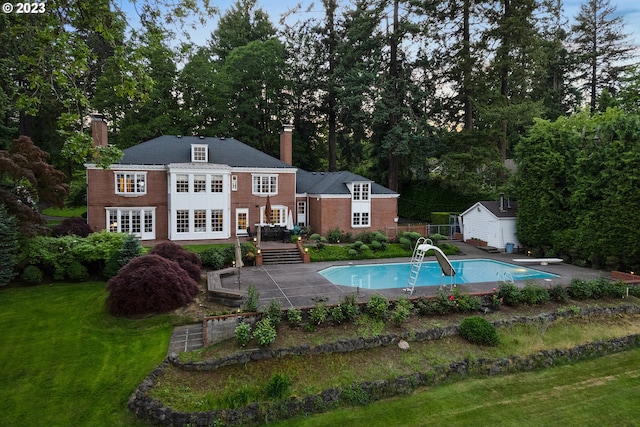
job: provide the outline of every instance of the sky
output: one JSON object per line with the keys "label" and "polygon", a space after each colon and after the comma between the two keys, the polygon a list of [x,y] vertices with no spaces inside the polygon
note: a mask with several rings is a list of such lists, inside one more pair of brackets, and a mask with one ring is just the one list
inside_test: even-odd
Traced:
{"label": "sky", "polygon": [[[310,17],[316,15],[319,19],[323,17],[324,11],[321,0],[258,0],[257,6],[267,12],[274,25],[278,26],[281,15],[294,8],[299,4],[302,5],[302,10],[306,10],[311,5]],[[616,8],[616,14],[623,17],[625,31],[629,36],[629,41],[632,45],[640,46],[640,0],[610,0],[610,5]],[[212,31],[216,28],[218,19],[214,18],[210,20],[207,26],[191,32],[192,41],[199,45],[206,45],[210,39]],[[569,25],[573,24],[573,19],[578,13],[581,5],[588,0],[563,0],[565,17],[569,20]],[[211,0],[211,3],[218,7],[221,14],[225,13],[236,0]],[[120,0],[121,7],[129,17],[135,14],[130,0]],[[292,16],[291,21],[296,18]],[[344,0],[337,0],[343,3]]]}

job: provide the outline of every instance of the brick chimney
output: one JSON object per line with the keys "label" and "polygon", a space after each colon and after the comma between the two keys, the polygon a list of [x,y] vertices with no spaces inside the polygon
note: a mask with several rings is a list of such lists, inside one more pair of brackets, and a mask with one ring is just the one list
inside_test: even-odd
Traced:
{"label": "brick chimney", "polygon": [[103,115],[95,113],[91,115],[91,127],[93,143],[94,148],[99,146],[106,147],[108,146],[108,142],[107,125],[106,121]]}
{"label": "brick chimney", "polygon": [[288,165],[292,165],[292,132],[294,128],[292,124],[285,124],[280,134],[280,160]]}

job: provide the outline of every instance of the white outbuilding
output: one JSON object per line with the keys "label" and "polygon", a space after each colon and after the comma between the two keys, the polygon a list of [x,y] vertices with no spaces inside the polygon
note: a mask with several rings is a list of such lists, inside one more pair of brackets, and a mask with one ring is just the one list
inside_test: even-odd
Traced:
{"label": "white outbuilding", "polygon": [[501,250],[511,251],[521,246],[516,236],[516,225],[517,203],[506,200],[502,196],[499,201],[480,201],[476,203],[460,215],[460,223],[462,230],[464,240],[479,239],[487,242],[488,246],[492,246]]}

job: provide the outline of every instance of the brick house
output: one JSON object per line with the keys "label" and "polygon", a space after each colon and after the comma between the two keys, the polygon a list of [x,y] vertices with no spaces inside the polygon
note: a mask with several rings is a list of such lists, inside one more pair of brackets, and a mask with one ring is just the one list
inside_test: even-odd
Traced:
{"label": "brick house", "polygon": [[[87,178],[88,223],[92,229],[134,233],[144,240],[221,240],[247,235],[247,228],[254,230],[256,225],[265,223],[265,210],[268,200],[271,207],[271,223],[284,227],[290,214],[297,226],[311,226],[312,232],[326,235],[327,231],[337,227],[354,235],[362,231],[376,231],[394,227],[397,220],[397,202],[398,194],[361,176],[348,172],[308,172],[292,166],[292,126],[285,125],[281,134],[280,149],[281,159],[277,159],[234,139],[186,136],[162,136],[125,149],[123,158],[105,170],[93,164],[86,164]],[[95,145],[107,146],[107,126],[101,114],[92,116],[92,134]]]}

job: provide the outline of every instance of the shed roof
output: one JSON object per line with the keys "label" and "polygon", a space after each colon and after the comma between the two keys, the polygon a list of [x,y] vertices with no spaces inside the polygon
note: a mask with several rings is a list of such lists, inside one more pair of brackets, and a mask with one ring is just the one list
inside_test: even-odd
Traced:
{"label": "shed roof", "polygon": [[515,218],[517,214],[518,207],[517,202],[513,201],[509,201],[505,200],[503,209],[500,208],[500,201],[480,201],[471,206],[471,207],[462,213],[461,216],[463,216],[474,209],[476,206],[481,205],[497,218]]}

